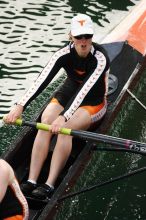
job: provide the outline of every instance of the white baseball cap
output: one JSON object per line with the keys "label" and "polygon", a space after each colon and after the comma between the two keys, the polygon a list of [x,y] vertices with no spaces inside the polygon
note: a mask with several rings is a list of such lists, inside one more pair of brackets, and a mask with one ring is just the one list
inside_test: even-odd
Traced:
{"label": "white baseball cap", "polygon": [[71,32],[72,36],[76,36],[85,34],[89,34],[93,35],[94,34],[93,27],[93,23],[91,19],[88,15],[82,14],[78,14],[78,15],[72,18],[71,25]]}

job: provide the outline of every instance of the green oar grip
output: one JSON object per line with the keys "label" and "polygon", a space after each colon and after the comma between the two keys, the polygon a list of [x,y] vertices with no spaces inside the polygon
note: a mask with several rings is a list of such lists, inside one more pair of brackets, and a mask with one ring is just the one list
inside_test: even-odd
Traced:
{"label": "green oar grip", "polygon": [[73,130],[66,128],[61,128],[59,132],[61,134],[67,135],[71,135],[71,131]]}
{"label": "green oar grip", "polygon": [[23,124],[23,120],[21,119],[17,119],[15,122],[15,124],[21,126]]}
{"label": "green oar grip", "polygon": [[[24,123],[22,119],[17,119],[15,122],[16,125],[23,126],[27,126],[34,127],[39,130],[50,131],[51,129],[51,125],[46,124],[42,123],[36,123],[28,122],[24,121]],[[67,128],[61,128],[59,132],[61,134],[67,135],[71,135],[72,130]]]}
{"label": "green oar grip", "polygon": [[51,125],[49,125],[41,123],[36,123],[36,128],[41,130],[48,131],[51,129]]}

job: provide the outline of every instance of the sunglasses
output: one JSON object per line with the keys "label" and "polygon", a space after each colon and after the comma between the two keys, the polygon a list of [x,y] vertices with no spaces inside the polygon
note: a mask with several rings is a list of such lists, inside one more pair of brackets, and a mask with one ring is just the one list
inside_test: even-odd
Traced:
{"label": "sunglasses", "polygon": [[85,38],[86,39],[90,39],[94,36],[91,34],[84,34],[86,35],[82,35],[74,36],[75,39],[79,40]]}

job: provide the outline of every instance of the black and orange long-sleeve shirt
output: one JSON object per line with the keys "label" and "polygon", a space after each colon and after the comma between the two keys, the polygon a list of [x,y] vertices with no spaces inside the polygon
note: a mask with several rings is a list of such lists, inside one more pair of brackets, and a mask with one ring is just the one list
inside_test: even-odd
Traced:
{"label": "black and orange long-sleeve shirt", "polygon": [[74,43],[69,43],[63,47],[56,52],[54,54],[39,76],[30,88],[18,103],[19,104],[25,107],[39,94],[43,91],[56,75],[61,68],[65,70],[68,78],[79,83],[79,87],[74,96],[70,98],[69,105],[64,109],[63,114],[67,120],[72,116],[77,109],[82,104],[83,100],[89,105],[96,105],[100,103],[105,99],[107,90],[107,85],[106,76],[109,70],[109,59],[104,49],[100,45],[93,43],[90,51],[87,57],[85,58],[80,57],[75,50]]}

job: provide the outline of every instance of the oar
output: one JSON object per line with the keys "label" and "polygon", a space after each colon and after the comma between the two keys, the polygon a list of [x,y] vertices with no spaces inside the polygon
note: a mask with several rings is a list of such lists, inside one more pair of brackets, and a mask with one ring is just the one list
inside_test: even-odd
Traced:
{"label": "oar", "polygon": [[94,185],[83,188],[80,190],[75,192],[69,193],[65,195],[58,199],[58,202],[61,202],[65,200],[66,199],[71,198],[77,195],[79,195],[86,192],[93,190],[100,187],[105,186],[114,182],[116,182],[123,179],[128,178],[137,174],[139,174],[145,171],[146,171],[146,167],[142,167],[140,168],[139,168],[128,173],[126,173],[122,175],[115,177],[113,177],[108,180],[98,183],[94,184]]}
{"label": "oar", "polygon": [[[120,138],[102,134],[90,132],[88,131],[78,130],[74,130],[66,128],[61,128],[59,132],[60,134],[69,135],[83,139],[88,140],[90,140],[94,142],[99,142],[108,144],[112,145],[116,145],[122,147],[126,149],[130,149],[139,152],[143,152],[141,153],[146,154],[146,143],[139,142],[131,140],[125,139]],[[50,131],[51,127],[51,125],[43,124],[44,123],[32,122],[24,121],[20,119],[17,119],[15,123],[16,125],[23,126],[29,126],[38,129],[46,131]]]}

